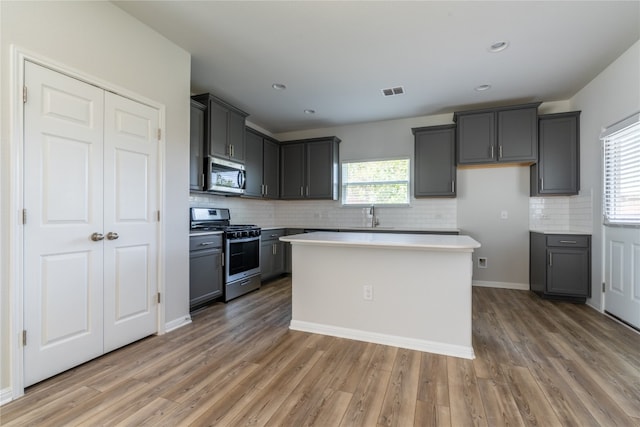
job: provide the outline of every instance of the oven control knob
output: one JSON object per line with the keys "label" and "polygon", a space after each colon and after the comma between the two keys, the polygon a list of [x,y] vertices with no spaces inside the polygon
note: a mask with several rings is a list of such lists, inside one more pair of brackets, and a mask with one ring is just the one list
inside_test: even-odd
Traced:
{"label": "oven control knob", "polygon": [[237,232],[229,232],[228,235],[230,239],[233,239],[238,237],[237,234]]}
{"label": "oven control knob", "polygon": [[242,231],[241,234],[242,232],[242,237],[248,237],[249,235],[248,231]]}

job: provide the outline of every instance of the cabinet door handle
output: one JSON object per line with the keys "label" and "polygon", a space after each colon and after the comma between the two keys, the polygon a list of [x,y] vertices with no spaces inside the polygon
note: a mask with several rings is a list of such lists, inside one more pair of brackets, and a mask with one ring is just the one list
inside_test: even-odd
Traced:
{"label": "cabinet door handle", "polygon": [[452,180],[451,183],[451,193],[454,193],[455,191],[455,180]]}
{"label": "cabinet door handle", "polygon": [[264,184],[264,194],[265,196],[268,195],[268,185],[266,184]]}
{"label": "cabinet door handle", "polygon": [[220,256],[220,264],[223,268],[225,264],[225,260],[224,253],[221,253]]}
{"label": "cabinet door handle", "polygon": [[230,147],[230,157],[234,157],[234,146],[232,145],[228,146]]}
{"label": "cabinet door handle", "polygon": [[553,265],[552,260],[552,253],[549,253],[549,266],[552,266]]}
{"label": "cabinet door handle", "polygon": [[571,244],[577,244],[577,241],[573,240],[560,240],[560,243]]}
{"label": "cabinet door handle", "polygon": [[274,242],[274,244],[272,244],[272,254],[275,255],[277,254],[277,246]]}
{"label": "cabinet door handle", "polygon": [[308,198],[309,194],[309,187],[307,184],[306,189],[306,195]]}
{"label": "cabinet door handle", "polygon": [[540,190],[543,191],[544,189],[544,181],[542,177],[540,179]]}
{"label": "cabinet door handle", "polygon": [[493,159],[494,157],[494,147],[492,144],[490,147],[490,158]]}
{"label": "cabinet door handle", "polygon": [[300,188],[300,196],[304,196],[304,188],[302,185]]}
{"label": "cabinet door handle", "polygon": [[500,145],[499,148],[498,158],[501,159],[503,155],[502,145]]}

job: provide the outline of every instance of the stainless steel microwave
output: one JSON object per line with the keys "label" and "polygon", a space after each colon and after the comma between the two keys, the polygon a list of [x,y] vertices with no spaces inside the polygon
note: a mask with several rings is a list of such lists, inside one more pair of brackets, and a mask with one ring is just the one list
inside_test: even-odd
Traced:
{"label": "stainless steel microwave", "polygon": [[244,165],[239,163],[215,157],[208,157],[207,175],[208,177],[208,191],[223,193],[235,194],[239,195],[245,193],[245,187],[246,173]]}

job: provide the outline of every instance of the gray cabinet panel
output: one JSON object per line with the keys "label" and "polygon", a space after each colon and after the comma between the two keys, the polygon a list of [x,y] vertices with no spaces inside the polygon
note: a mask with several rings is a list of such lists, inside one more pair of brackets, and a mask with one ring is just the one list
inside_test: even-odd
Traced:
{"label": "gray cabinet panel", "polygon": [[506,162],[533,162],[537,160],[537,108],[540,103],[528,104],[461,112],[456,112],[453,117],[457,124],[457,134],[456,143],[458,164],[481,164]]}
{"label": "gray cabinet panel", "polygon": [[205,183],[203,171],[204,165],[203,153],[204,155],[205,131],[205,115],[206,107],[201,103],[191,100],[190,115],[190,190],[203,190]]}
{"label": "gray cabinet panel", "polygon": [[498,130],[497,134],[498,148],[498,161],[510,162],[513,161],[537,161],[537,108],[523,108],[497,112],[498,118]]}
{"label": "gray cabinet panel", "polygon": [[590,296],[591,288],[591,268],[590,235],[563,235],[546,235],[542,233],[530,232],[530,289],[544,297],[583,302]]}
{"label": "gray cabinet panel", "polygon": [[280,191],[280,197],[283,199],[299,199],[304,197],[305,177],[304,175],[305,149],[304,143],[286,143],[281,146],[281,168]]}
{"label": "gray cabinet panel", "polygon": [[494,112],[486,112],[464,115],[460,115],[457,122],[457,142],[458,164],[467,164],[486,163],[495,161],[495,116]]}
{"label": "gray cabinet panel", "polygon": [[263,231],[261,245],[261,280],[267,280],[281,275],[285,273],[286,269],[285,243],[280,241],[278,238],[285,235],[285,229],[278,229],[276,230],[271,230]]}
{"label": "gray cabinet panel", "polygon": [[579,191],[579,121],[580,111],[565,113],[543,115],[539,117],[539,156],[538,163],[531,166],[531,195],[576,195]]}
{"label": "gray cabinet panel", "polygon": [[263,169],[264,197],[272,199],[279,199],[279,172],[280,166],[279,145],[277,142],[267,139],[263,139]]}
{"label": "gray cabinet panel", "polygon": [[280,190],[280,199],[327,199],[338,200],[338,146],[340,139],[333,137],[326,137],[286,142],[280,146],[281,169]]}
{"label": "gray cabinet panel", "polygon": [[245,196],[256,197],[262,197],[263,179],[263,169],[264,165],[263,160],[263,137],[247,129],[245,139],[245,168],[246,172],[245,191]]}
{"label": "gray cabinet panel", "polygon": [[456,181],[455,150],[455,125],[446,125],[411,129],[415,136],[414,197],[455,197],[456,193],[455,185]]}
{"label": "gray cabinet panel", "polygon": [[248,114],[227,103],[211,94],[206,93],[193,96],[193,99],[203,104],[207,107],[205,125],[205,151],[207,155],[234,160],[238,162],[243,163],[245,159],[245,120]]}

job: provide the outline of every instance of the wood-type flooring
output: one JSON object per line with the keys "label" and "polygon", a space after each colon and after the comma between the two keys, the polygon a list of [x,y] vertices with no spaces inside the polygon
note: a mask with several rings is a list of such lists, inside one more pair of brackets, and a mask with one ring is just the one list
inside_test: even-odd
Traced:
{"label": "wood-type flooring", "polygon": [[28,388],[24,397],[0,407],[1,426],[208,426],[310,426],[640,426],[640,335],[584,305],[545,301],[526,291],[484,288],[473,288],[473,345],[477,358],[469,360],[288,330],[291,308],[291,281],[286,277],[264,285],[262,289],[225,304],[219,302],[193,315],[193,323],[167,334],[144,339]]}

